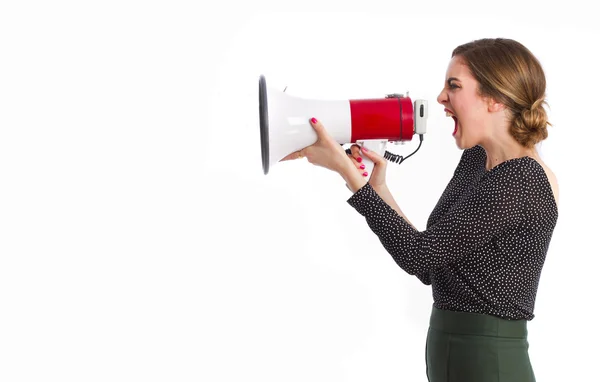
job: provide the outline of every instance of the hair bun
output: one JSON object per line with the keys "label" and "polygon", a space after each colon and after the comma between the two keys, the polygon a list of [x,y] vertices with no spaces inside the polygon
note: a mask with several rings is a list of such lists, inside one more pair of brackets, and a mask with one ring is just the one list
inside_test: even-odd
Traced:
{"label": "hair bun", "polygon": [[547,127],[549,124],[546,111],[542,105],[546,103],[542,97],[528,107],[524,108],[518,113],[516,114],[513,122],[514,126],[512,133],[516,140],[527,147],[532,147],[539,142],[547,138],[548,134]]}

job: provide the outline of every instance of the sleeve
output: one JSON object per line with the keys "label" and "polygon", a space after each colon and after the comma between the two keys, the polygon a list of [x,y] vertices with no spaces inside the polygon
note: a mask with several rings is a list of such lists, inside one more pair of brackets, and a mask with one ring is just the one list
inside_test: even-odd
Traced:
{"label": "sleeve", "polygon": [[418,276],[421,281],[430,281],[428,275],[431,270],[453,262],[482,246],[504,231],[517,225],[523,220],[526,202],[525,195],[526,183],[519,171],[509,171],[504,174],[494,174],[498,177],[490,177],[454,204],[444,216],[424,231],[416,230],[380,197],[368,183],[349,198],[348,203],[364,216],[370,228],[378,237],[384,247],[399,266],[409,274]]}

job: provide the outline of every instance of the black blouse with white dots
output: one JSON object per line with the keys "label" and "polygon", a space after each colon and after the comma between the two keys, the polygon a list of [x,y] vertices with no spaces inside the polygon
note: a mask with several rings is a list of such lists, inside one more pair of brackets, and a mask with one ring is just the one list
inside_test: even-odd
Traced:
{"label": "black blouse with white dots", "polygon": [[381,198],[368,183],[349,198],[348,203],[364,216],[369,226],[398,265],[409,274],[414,275],[426,285],[432,285],[433,305],[441,309],[487,314],[513,320],[532,320],[539,279],[558,216],[558,210],[549,181],[542,166],[530,156],[506,160],[490,170],[486,170],[486,152],[480,145],[464,151],[453,176],[428,219],[426,230],[417,231]]}

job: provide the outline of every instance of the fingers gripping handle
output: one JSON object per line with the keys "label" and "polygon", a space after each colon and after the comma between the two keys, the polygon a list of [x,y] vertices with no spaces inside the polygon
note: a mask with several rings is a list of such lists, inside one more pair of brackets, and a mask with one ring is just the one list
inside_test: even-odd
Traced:
{"label": "fingers gripping handle", "polygon": [[[368,150],[377,154],[382,157],[384,156],[387,142],[387,140],[361,140],[356,142],[359,146],[364,147]],[[363,160],[362,162],[365,166],[365,170],[368,174],[365,179],[369,180],[372,174],[373,169],[374,165],[373,161],[364,155],[362,155]]]}

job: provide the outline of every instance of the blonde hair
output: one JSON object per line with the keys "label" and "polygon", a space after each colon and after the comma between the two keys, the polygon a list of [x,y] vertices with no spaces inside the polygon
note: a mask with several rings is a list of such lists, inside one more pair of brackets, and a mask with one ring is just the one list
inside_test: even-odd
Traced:
{"label": "blonde hair", "polygon": [[548,137],[547,125],[551,125],[548,120],[546,111],[543,106],[548,104],[545,99],[546,81],[544,72],[539,61],[523,44],[510,39],[497,38],[493,39],[480,39],[461,45],[453,50],[452,57],[459,56],[469,68],[471,73],[479,84],[479,95],[491,98],[505,105],[511,113],[510,134],[523,146],[530,148]]}

